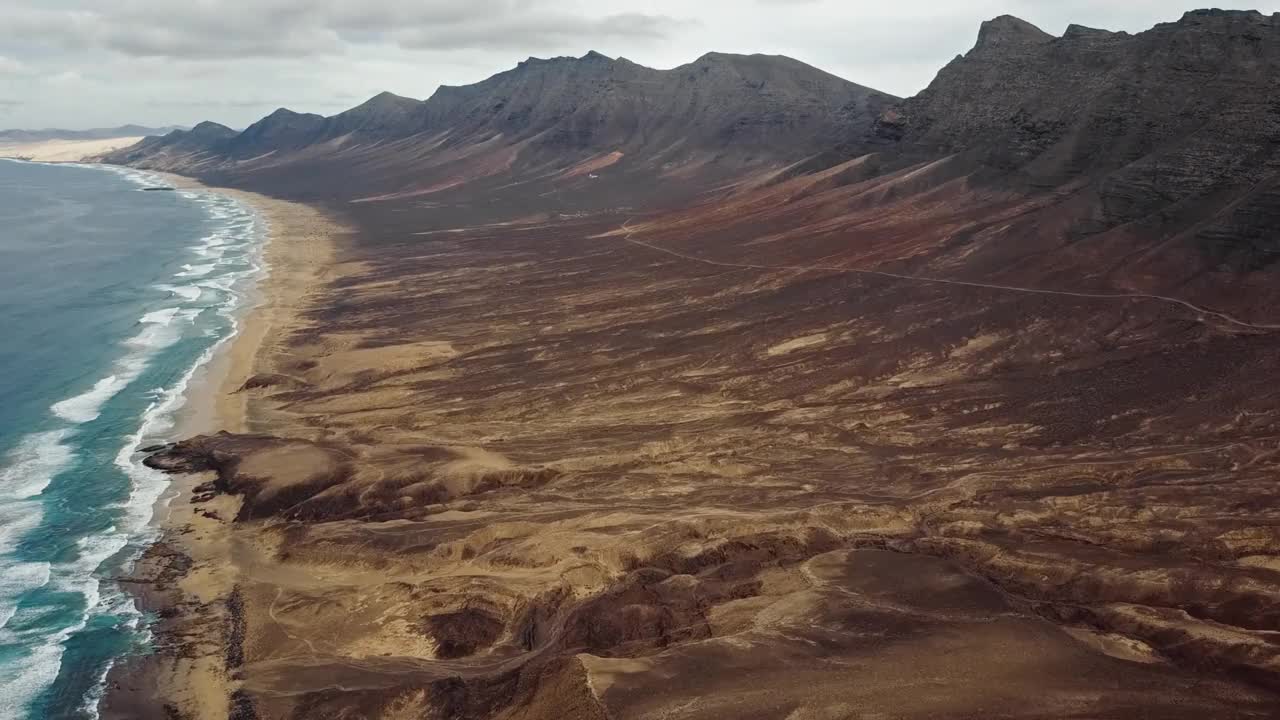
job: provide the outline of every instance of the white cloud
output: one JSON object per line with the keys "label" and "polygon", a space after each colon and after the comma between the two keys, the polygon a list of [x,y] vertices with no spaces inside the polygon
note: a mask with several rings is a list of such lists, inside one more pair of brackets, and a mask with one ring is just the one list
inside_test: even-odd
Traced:
{"label": "white cloud", "polygon": [[[11,111],[6,124],[91,127],[125,123],[190,124],[206,118],[241,127],[280,105],[329,114],[383,90],[425,98],[440,84],[474,83],[531,55],[582,54],[592,49],[656,67],[670,67],[690,61],[708,51],[787,54],[862,84],[904,96],[921,90],[946,61],[971,48],[982,20],[1010,12],[1058,34],[1070,23],[1137,32],[1161,21],[1171,21],[1203,1],[1019,0],[906,0],[892,4],[877,0],[575,0],[182,0],[0,0],[0,96],[22,102]],[[48,79],[78,67],[84,76],[51,84]],[[1263,12],[1280,10],[1274,1]]]}
{"label": "white cloud", "polygon": [[0,77],[7,76],[24,76],[29,74],[33,71],[27,64],[12,58],[0,55]]}
{"label": "white cloud", "polygon": [[678,22],[672,18],[637,11],[593,12],[589,3],[576,6],[563,0],[377,0],[300,2],[296,0],[199,0],[177,3],[166,0],[129,0],[90,9],[28,5],[11,9],[0,28],[0,41],[20,42],[32,37],[67,48],[99,48],[131,56],[179,59],[242,59],[342,54],[351,46],[384,43],[444,49],[493,47],[552,46],[599,37],[659,38]]}

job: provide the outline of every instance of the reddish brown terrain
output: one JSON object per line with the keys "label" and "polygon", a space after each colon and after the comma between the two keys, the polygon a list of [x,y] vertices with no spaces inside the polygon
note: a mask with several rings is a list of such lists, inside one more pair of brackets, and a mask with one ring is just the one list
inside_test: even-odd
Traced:
{"label": "reddish brown terrain", "polygon": [[332,119],[278,112],[241,134],[208,126],[142,143],[114,159],[314,204],[354,230],[339,239],[332,273],[298,302],[297,322],[265,346],[262,372],[245,385],[250,420],[243,432],[194,437],[151,458],[157,468],[217,473],[198,499],[223,504],[235,586],[226,596],[184,600],[186,616],[209,617],[232,688],[231,718],[765,719],[926,718],[1264,718],[1280,716],[1280,416],[1280,325],[1275,268],[1280,201],[1280,16],[1205,10],[1134,36],[1073,27],[1060,39],[1007,16],[983,25],[976,48],[949,64],[923,94],[902,102],[786,59],[711,55],[678,70],[654,71],[602,56],[529,62],[472,88],[446,88],[424,103],[385,95]]}

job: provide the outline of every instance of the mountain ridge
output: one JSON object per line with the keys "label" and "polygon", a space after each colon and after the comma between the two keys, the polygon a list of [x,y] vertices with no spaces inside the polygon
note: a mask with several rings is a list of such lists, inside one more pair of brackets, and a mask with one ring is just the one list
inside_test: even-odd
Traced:
{"label": "mountain ridge", "polygon": [[[591,51],[581,57],[531,58],[475,84],[439,87],[426,101],[380,93],[352,109],[327,117],[279,109],[232,137],[210,138],[203,148],[189,135],[150,139],[107,160],[157,169],[252,173],[250,159],[273,151],[270,166],[279,166],[282,154],[299,153],[299,161],[319,161],[325,153],[374,153],[363,161],[389,175],[400,162],[419,160],[446,166],[469,157],[487,157],[493,168],[536,173],[557,165],[563,170],[598,155],[620,153],[622,157],[641,157],[653,168],[696,155],[704,163],[728,168],[786,164],[863,133],[882,109],[898,99],[844,80],[806,64],[782,56],[709,54],[671,70],[656,70]],[[394,143],[401,159],[377,154]]]}
{"label": "mountain ridge", "polygon": [[52,128],[34,130],[30,129],[10,129],[0,130],[0,141],[9,142],[36,142],[52,140],[90,140],[140,137],[162,135],[175,131],[184,131],[189,128],[175,125],[156,127],[151,127],[133,124],[128,124],[120,126],[107,128],[96,128],[84,130],[71,130]]}

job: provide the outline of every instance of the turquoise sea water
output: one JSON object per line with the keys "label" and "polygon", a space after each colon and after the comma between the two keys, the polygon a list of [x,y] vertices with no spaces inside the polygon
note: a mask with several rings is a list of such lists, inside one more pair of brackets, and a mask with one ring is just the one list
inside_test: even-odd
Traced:
{"label": "turquoise sea water", "polygon": [[166,186],[162,180],[131,170],[0,161],[0,720],[94,718],[106,671],[121,654],[146,651],[146,621],[112,579],[124,573],[151,537],[152,513],[167,484],[165,477],[139,465],[138,448],[170,439],[188,380],[234,330],[237,306],[258,272],[261,224],[251,210],[227,197],[204,191],[143,191],[143,187]]}

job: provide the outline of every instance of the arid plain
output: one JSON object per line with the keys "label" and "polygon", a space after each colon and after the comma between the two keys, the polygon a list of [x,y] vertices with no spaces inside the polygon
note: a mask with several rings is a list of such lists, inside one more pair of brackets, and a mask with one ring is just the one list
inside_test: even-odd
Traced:
{"label": "arid plain", "polygon": [[[844,717],[849,707],[893,717],[980,716],[995,702],[1014,717],[1126,716],[1155,704],[1166,718],[1264,714],[1273,699],[1259,689],[1186,673],[1205,666],[1272,683],[1277,654],[1257,610],[1275,603],[1276,539],[1266,527],[1279,435],[1272,419],[1275,336],[1155,300],[1070,298],[818,270],[734,268],[656,250],[688,251],[661,234],[661,220],[632,220],[629,229],[591,222],[446,229],[338,266],[342,277],[314,288],[296,321],[277,328],[257,373],[239,393],[250,405],[245,435],[204,438],[179,447],[178,458],[223,470],[221,486],[244,497],[228,539],[244,625],[237,676],[265,717],[310,716],[298,699],[386,717],[451,698],[464,717],[485,717],[508,704],[537,716],[657,717],[678,710],[681,717]],[[333,679],[355,671],[367,691],[334,693]]]}

